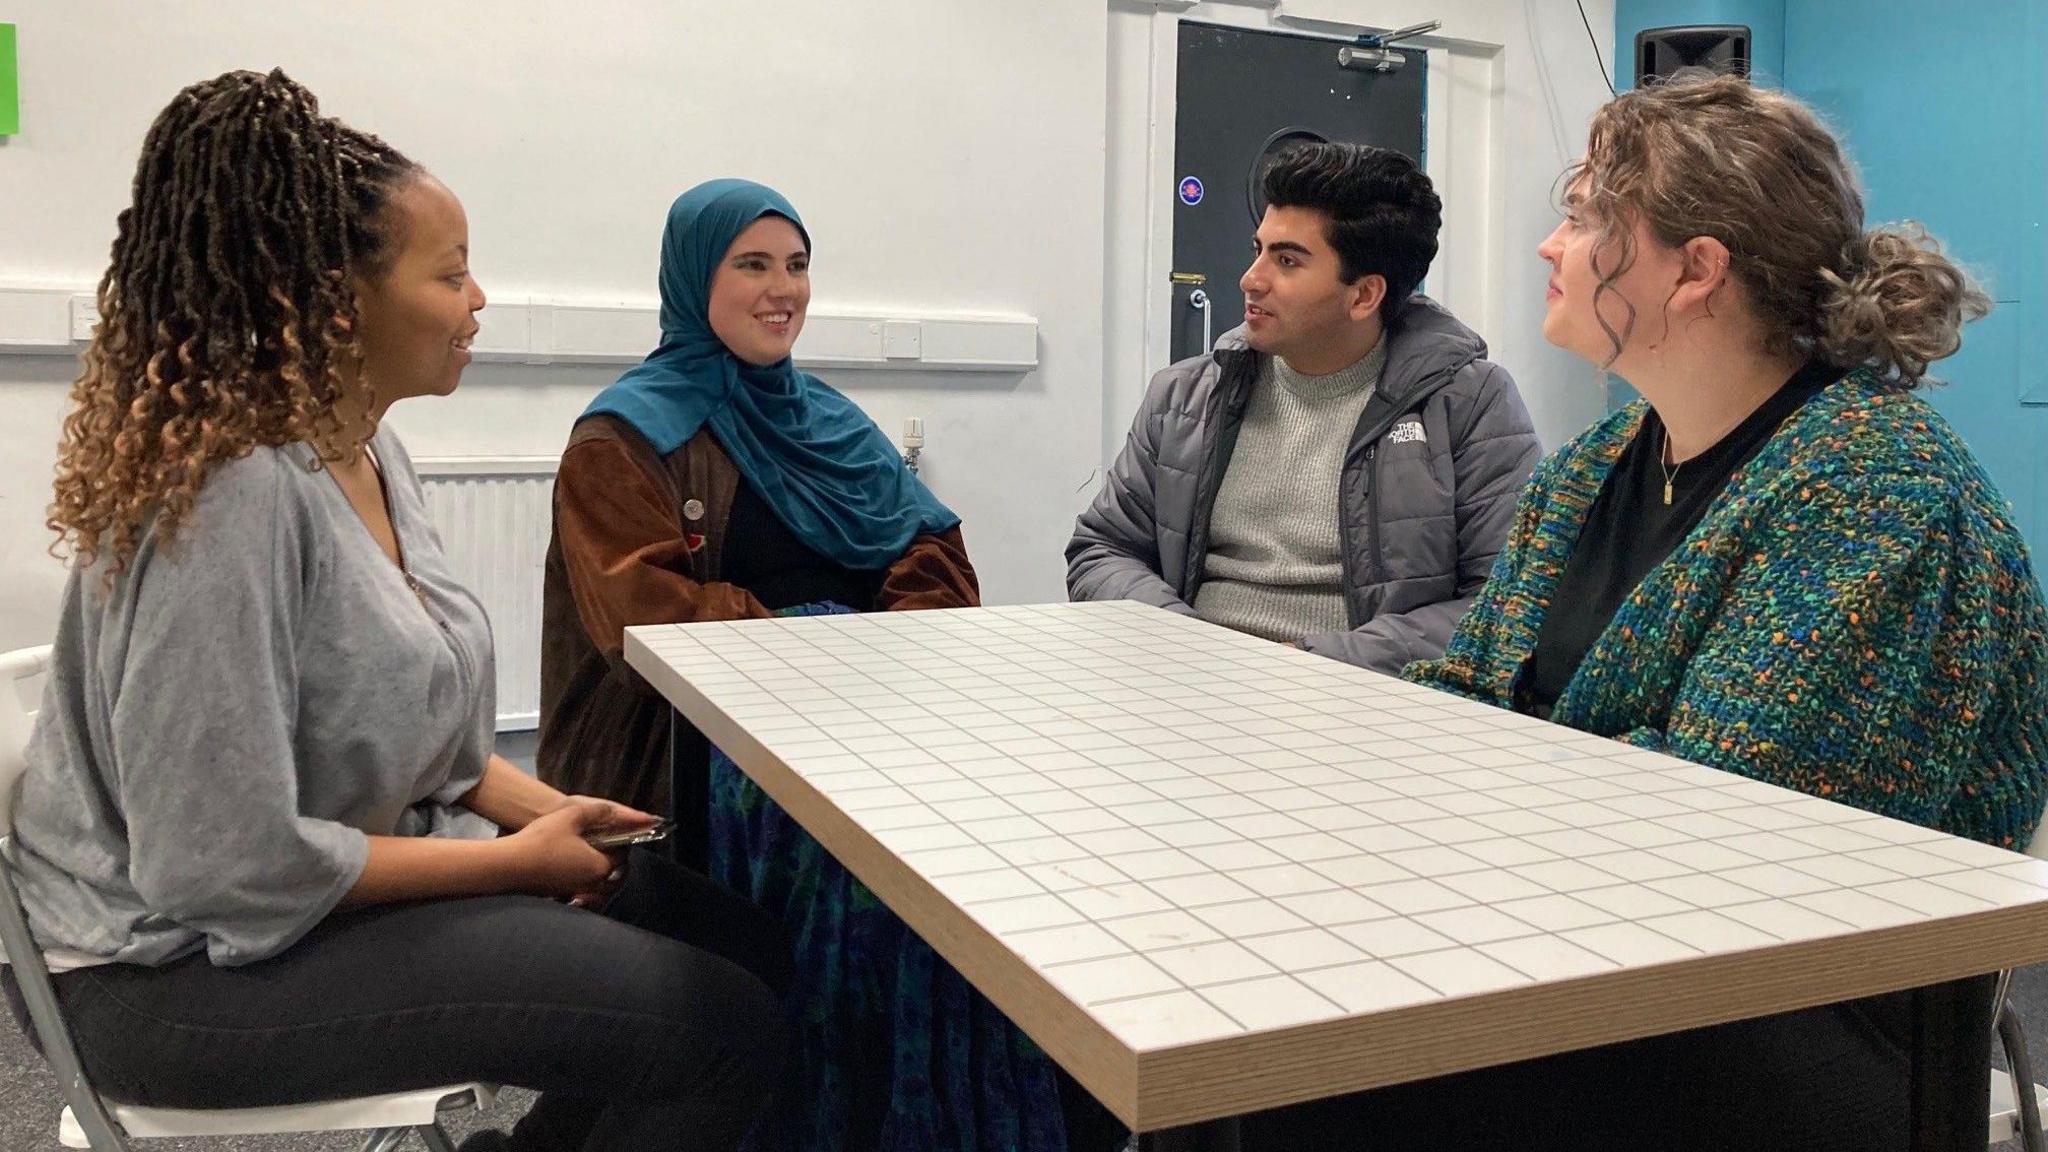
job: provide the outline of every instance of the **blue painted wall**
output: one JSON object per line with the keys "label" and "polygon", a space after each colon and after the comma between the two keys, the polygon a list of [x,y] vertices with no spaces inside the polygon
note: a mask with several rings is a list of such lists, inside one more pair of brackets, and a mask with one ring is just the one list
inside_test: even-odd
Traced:
{"label": "blue painted wall", "polygon": [[2048,115],[2048,21],[2041,0],[1983,0],[1937,4],[1921,0],[1787,0],[1786,87],[1828,115],[1861,165],[1870,221],[1920,220],[1981,278],[1997,302],[1993,315],[1967,329],[1963,350],[1935,370],[1952,384],[1929,393],[1936,406],[1960,430],[2015,508],[2038,565],[2048,557],[2048,389],[2043,388],[2044,338],[2048,332]]}
{"label": "blue painted wall", "polygon": [[1979,276],[1998,303],[1992,315],[1967,329],[1963,350],[1935,370],[1952,384],[1929,393],[1936,405],[1962,433],[2015,507],[2038,566],[2048,562],[2048,226],[2048,3],[2041,0],[1779,0],[1775,3],[1728,0],[1616,0],[1617,79],[1633,78],[1625,46],[1640,28],[1689,23],[1749,23],[1756,38],[1757,76],[1815,105],[1843,136],[1862,170],[1870,223],[1912,219],[1924,224]]}

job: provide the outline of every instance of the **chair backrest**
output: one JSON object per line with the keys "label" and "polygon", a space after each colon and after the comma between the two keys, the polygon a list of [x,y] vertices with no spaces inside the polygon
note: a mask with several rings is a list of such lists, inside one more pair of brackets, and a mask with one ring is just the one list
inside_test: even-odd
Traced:
{"label": "chair backrest", "polygon": [[15,791],[26,768],[26,748],[36,713],[30,686],[42,680],[47,671],[51,650],[49,645],[0,653],[0,838],[12,834],[12,814]]}
{"label": "chair backrest", "polygon": [[122,1133],[85,1077],[40,952],[27,925],[12,865],[13,808],[16,792],[26,768],[26,750],[36,712],[27,688],[47,674],[51,649],[47,646],[0,653],[0,959],[9,964],[45,1056],[58,1080],[61,1093],[94,1148],[116,1150],[126,1148]]}

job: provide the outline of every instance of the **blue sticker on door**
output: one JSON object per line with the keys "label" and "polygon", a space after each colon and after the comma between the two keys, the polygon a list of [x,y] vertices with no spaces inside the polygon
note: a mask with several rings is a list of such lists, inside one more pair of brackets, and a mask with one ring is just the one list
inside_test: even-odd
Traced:
{"label": "blue sticker on door", "polygon": [[1179,184],[1179,199],[1188,206],[1194,206],[1199,204],[1203,198],[1204,192],[1203,183],[1197,178],[1193,176],[1187,176]]}

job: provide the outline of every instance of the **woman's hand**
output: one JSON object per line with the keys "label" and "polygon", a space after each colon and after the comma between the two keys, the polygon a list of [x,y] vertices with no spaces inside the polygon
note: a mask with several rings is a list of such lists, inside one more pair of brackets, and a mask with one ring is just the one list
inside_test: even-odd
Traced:
{"label": "woman's hand", "polygon": [[[603,798],[578,795],[566,796],[558,807],[582,807],[593,811],[596,823],[588,827],[586,835],[602,832],[629,831],[652,826],[660,822],[656,816]],[[606,854],[615,865],[601,884],[590,890],[576,893],[568,902],[579,907],[601,908],[622,885],[627,865],[627,853],[622,850]]]}
{"label": "woman's hand", "polygon": [[[491,840],[464,840],[448,838],[371,836],[365,870],[341,902],[350,907],[404,900],[514,893],[566,899],[581,905],[599,904],[613,893],[624,876],[624,853],[603,853],[584,839],[594,833],[644,828],[657,822],[654,817],[619,804],[591,797],[566,797],[549,789],[527,792],[527,798],[543,802],[539,811],[524,814],[518,830]],[[516,767],[503,770],[518,776]]]}
{"label": "woman's hand", "polygon": [[588,829],[589,833],[627,831],[650,827],[660,822],[658,817],[607,799],[578,794],[565,796],[547,812],[557,811],[569,807],[581,807],[602,813]]}
{"label": "woman's hand", "polygon": [[520,889],[529,893],[587,903],[590,898],[606,893],[622,878],[623,861],[588,844],[586,836],[615,827],[614,821],[622,814],[645,817],[623,806],[587,797],[568,797],[560,806],[534,819],[502,842],[513,855],[515,872]]}
{"label": "woman's hand", "polygon": [[539,817],[579,802],[604,806],[609,814],[591,830],[628,830],[648,826],[658,821],[651,815],[600,798],[568,796],[522,770],[501,756],[493,754],[487,763],[485,772],[478,785],[458,801],[510,833],[515,833]]}

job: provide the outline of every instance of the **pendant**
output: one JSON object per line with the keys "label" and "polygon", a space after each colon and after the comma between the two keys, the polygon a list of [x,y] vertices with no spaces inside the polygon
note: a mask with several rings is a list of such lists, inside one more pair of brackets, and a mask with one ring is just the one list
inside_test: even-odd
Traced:
{"label": "pendant", "polygon": [[1668,507],[1672,505],[1673,501],[1673,485],[1671,480],[1667,478],[1663,488],[1663,504]]}

